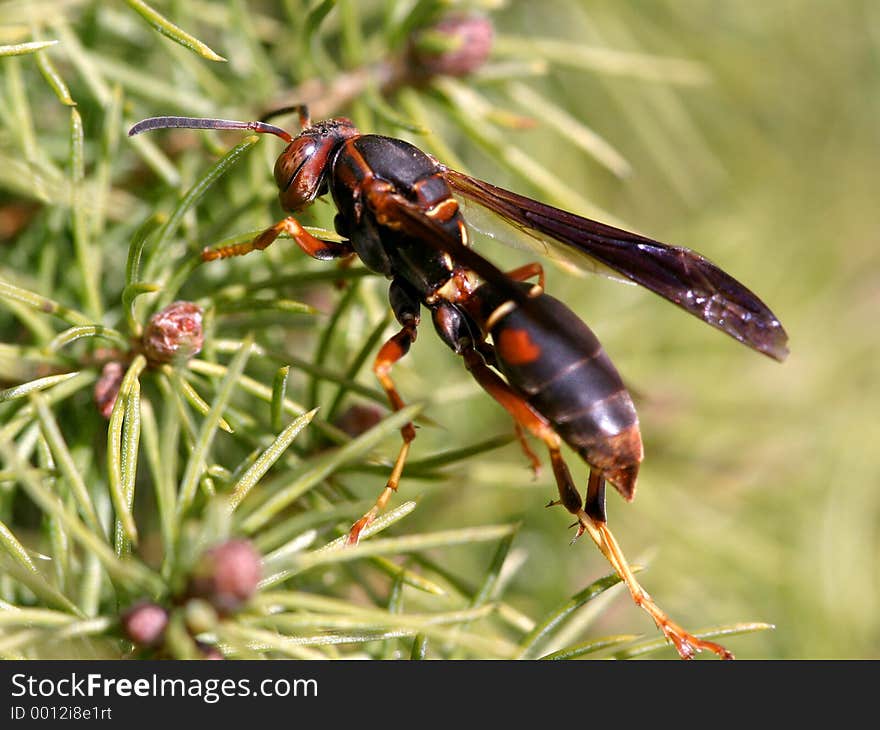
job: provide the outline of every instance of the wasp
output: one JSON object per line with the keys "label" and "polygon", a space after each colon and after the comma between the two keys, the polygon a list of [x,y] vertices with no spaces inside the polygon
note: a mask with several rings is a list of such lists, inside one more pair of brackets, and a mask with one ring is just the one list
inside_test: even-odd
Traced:
{"label": "wasp", "polygon": [[[459,357],[480,386],[512,416],[520,443],[535,467],[538,461],[525,439],[528,433],[546,445],[559,493],[558,503],[576,517],[577,536],[587,533],[628,588],[635,603],[647,612],[683,659],[692,658],[697,651],[708,650],[727,660],[734,657],[724,646],[695,637],[669,618],[640,585],[607,523],[605,489],[608,482],[628,501],[633,500],[643,449],[637,412],[621,377],[592,331],[568,306],[545,292],[543,267],[537,261],[505,273],[473,249],[462,209],[486,211],[507,222],[514,233],[541,254],[643,286],[760,353],[781,361],[787,354],[787,335],[777,317],[755,294],[707,259],[689,249],[669,245],[561,210],[449,168],[405,140],[361,132],[344,117],[312,123],[304,106],[296,107],[302,131],[295,136],[269,123],[166,116],[142,120],[128,134],[163,128],[240,129],[275,135],[287,142],[273,169],[282,208],[293,215],[329,192],[336,207],[335,227],[343,241],[325,241],[311,235],[291,214],[249,242],[202,252],[206,262],[264,249],[285,233],[308,255],[320,260],[357,257],[367,268],[390,279],[389,302],[400,328],[379,350],[372,367],[395,411],[405,406],[392,378],[392,369],[415,341],[423,307],[428,311],[437,334]],[[402,444],[386,484],[374,506],[351,527],[348,540],[353,543],[396,493],[416,429],[410,422],[401,429]],[[582,498],[560,450],[564,442],[590,467],[586,490]]]}

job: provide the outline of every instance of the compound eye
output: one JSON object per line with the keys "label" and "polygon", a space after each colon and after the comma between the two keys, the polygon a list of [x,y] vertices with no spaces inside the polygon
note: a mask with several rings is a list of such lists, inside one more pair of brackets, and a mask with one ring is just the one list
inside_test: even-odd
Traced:
{"label": "compound eye", "polygon": [[274,173],[276,182],[279,188],[281,205],[284,209],[294,212],[310,205],[318,195],[325,179],[329,153],[331,146],[326,140],[300,136],[293,140],[283,152],[276,162]]}

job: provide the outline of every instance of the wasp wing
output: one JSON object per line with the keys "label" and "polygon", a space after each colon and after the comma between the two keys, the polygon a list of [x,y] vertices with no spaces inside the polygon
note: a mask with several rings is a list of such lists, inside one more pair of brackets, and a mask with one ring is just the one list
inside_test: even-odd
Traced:
{"label": "wasp wing", "polygon": [[460,198],[477,203],[516,227],[518,241],[567,267],[595,271],[645,287],[750,347],[780,361],[788,355],[787,334],[773,312],[749,289],[704,257],[686,248],[672,246],[561,210],[450,169],[445,169],[445,176],[452,189]]}

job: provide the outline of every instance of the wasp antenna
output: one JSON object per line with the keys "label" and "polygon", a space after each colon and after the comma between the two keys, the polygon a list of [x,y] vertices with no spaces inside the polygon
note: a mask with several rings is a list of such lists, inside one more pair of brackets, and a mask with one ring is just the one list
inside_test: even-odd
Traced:
{"label": "wasp antenna", "polygon": [[251,121],[247,122],[212,118],[202,118],[166,116],[145,119],[137,123],[129,130],[128,135],[132,136],[149,130],[168,128],[217,129],[244,129],[254,131],[258,133],[269,133],[277,136],[290,143],[293,138],[288,132],[276,126],[260,121]]}
{"label": "wasp antenna", "polygon": [[311,119],[309,109],[307,105],[301,104],[298,111],[299,121],[302,129],[305,129],[311,126]]}
{"label": "wasp antenna", "polygon": [[293,113],[297,115],[299,123],[302,129],[306,129],[311,126],[311,120],[308,106],[305,104],[297,104],[273,110],[261,117],[261,121],[264,122],[282,115]]}

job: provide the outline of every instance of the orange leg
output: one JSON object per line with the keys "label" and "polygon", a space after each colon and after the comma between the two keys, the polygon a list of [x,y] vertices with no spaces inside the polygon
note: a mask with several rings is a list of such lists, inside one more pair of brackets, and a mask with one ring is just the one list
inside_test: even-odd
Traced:
{"label": "orange leg", "polygon": [[671,641],[683,659],[691,659],[696,651],[707,649],[726,659],[732,659],[734,655],[718,644],[697,638],[672,621],[657,605],[636,579],[622,551],[607,525],[604,509],[604,479],[596,472],[592,471],[588,486],[586,507],[582,502],[560,450],[561,439],[546,419],[538,413],[488,366],[475,350],[463,352],[467,368],[483,388],[510,413],[518,424],[543,441],[548,448],[560,498],[559,502],[579,520],[577,537],[587,532],[628,588],[635,603],[649,614],[666,638]]}
{"label": "orange leg", "polygon": [[204,249],[202,253],[203,262],[243,255],[255,250],[264,250],[270,245],[283,233],[287,233],[294,241],[307,255],[320,260],[325,260],[347,256],[353,252],[349,244],[320,240],[305,230],[293,216],[284,219],[264,231],[250,242],[222,247],[217,249]]}
{"label": "orange leg", "polygon": [[539,458],[532,449],[527,441],[525,432],[518,422],[515,421],[514,424],[516,436],[520,444],[522,450],[529,462],[535,479],[539,477],[541,470],[541,463]]}
{"label": "orange leg", "polygon": [[[393,365],[407,353],[416,336],[416,324],[405,324],[401,330],[384,344],[380,350],[373,365],[373,369],[387,395],[393,410],[401,410],[405,405],[390,375]],[[387,505],[393,495],[397,490],[405,462],[409,452],[410,446],[416,435],[415,426],[410,421],[401,428],[403,442],[385,487],[376,501],[375,505],[356,522],[350,530],[347,542],[350,545],[357,544],[363,529],[372,522]]]}
{"label": "orange leg", "polygon": [[545,279],[544,270],[541,264],[537,262],[533,262],[524,265],[513,270],[506,272],[506,276],[515,281],[525,281],[533,277],[538,277],[538,285],[542,290],[545,289]]}
{"label": "orange leg", "polygon": [[[462,353],[466,366],[483,388],[492,393],[491,388],[497,388],[499,383],[504,388],[509,390],[508,386],[488,367],[486,363],[496,364],[494,349],[490,344],[483,342],[473,345],[473,350],[466,350]],[[512,399],[508,405],[502,404],[513,415],[515,434],[522,450],[526,457],[535,478],[540,475],[541,467],[541,462],[539,458],[529,445],[526,436],[527,427],[523,425],[522,418],[528,419],[540,419],[543,423],[536,432],[532,428],[527,429],[539,438],[550,428],[549,423],[528,406],[528,413],[521,413],[519,419],[512,409],[518,409]],[[513,399],[521,399],[513,393]]]}
{"label": "orange leg", "polygon": [[[537,262],[532,262],[505,273],[509,278],[518,282],[524,281],[537,276],[539,289],[544,290],[545,286],[545,276],[543,266]],[[529,462],[535,478],[539,477],[541,466],[540,460],[527,442],[523,428],[514,417],[516,435],[521,447]],[[490,363],[494,364],[494,357],[491,346],[484,343],[481,347],[480,352]],[[556,502],[551,502],[549,506],[556,504]]]}
{"label": "orange leg", "polygon": [[[527,431],[547,445],[550,451],[551,462],[558,483],[562,483],[561,474],[568,474],[568,469],[560,454],[561,440],[547,419],[536,411],[486,364],[482,355],[472,349],[462,353],[467,368],[480,385],[501,405],[510,413],[514,420],[518,435],[527,454],[537,462],[537,458],[525,442],[523,431]],[[572,487],[562,497],[563,502],[569,510],[581,508],[582,502],[569,474],[564,482]]]}
{"label": "orange leg", "polygon": [[723,659],[734,659],[733,654],[719,644],[697,638],[672,621],[665,612],[660,609],[651,597],[636,580],[628,563],[606,522],[593,519],[585,513],[578,513],[579,530],[587,532],[614,568],[629,590],[635,603],[649,614],[663,634],[674,645],[682,659],[693,659],[694,653],[705,649],[713,652]]}

